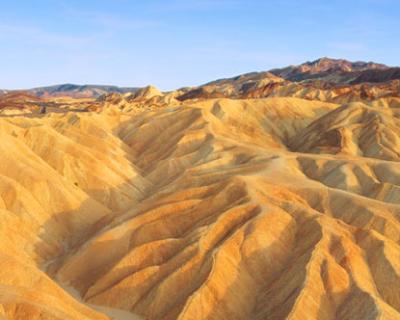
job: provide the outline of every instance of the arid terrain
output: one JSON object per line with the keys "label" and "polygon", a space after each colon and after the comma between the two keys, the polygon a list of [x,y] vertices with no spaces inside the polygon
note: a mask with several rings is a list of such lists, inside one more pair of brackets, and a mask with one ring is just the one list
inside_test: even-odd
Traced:
{"label": "arid terrain", "polygon": [[152,86],[117,92],[107,87],[105,94],[89,93],[73,86],[74,93],[67,94],[68,88],[0,92],[0,319],[99,319],[166,319],[195,320],[200,319],[389,320],[400,319],[400,69],[377,64],[323,58],[303,65],[249,74],[170,92],[161,92]]}

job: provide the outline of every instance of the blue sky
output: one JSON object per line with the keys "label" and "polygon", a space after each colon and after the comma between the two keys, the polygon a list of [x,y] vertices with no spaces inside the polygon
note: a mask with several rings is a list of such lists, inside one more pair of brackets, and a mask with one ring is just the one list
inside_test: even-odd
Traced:
{"label": "blue sky", "polygon": [[123,86],[141,86],[153,84],[164,90],[199,84],[219,78],[295,64],[325,56],[355,60],[375,61],[393,65],[400,65],[400,0],[263,0],[197,0],[150,0],[146,1],[114,0],[29,0],[0,1],[0,88],[15,89],[62,83],[95,84],[113,84]]}

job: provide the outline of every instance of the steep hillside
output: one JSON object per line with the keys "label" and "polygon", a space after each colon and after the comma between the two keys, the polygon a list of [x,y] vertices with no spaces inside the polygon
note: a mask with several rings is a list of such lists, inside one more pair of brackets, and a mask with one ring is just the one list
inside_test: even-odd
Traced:
{"label": "steep hillside", "polygon": [[400,68],[390,68],[386,69],[378,69],[366,70],[360,73],[355,79],[351,81],[351,84],[355,84],[369,82],[375,83],[386,82],[393,80],[400,79]]}

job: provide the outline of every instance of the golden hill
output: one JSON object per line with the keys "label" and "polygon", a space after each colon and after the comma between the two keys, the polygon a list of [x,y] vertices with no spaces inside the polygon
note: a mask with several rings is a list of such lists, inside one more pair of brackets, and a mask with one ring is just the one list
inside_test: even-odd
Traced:
{"label": "golden hill", "polygon": [[163,94],[150,87],[134,94],[104,96],[88,106],[85,112],[67,111],[42,115],[0,117],[0,318],[11,319],[371,319],[400,319],[400,153],[398,100],[394,97],[341,105],[322,101],[280,97],[261,99],[203,99],[180,102],[175,99],[181,92]]}

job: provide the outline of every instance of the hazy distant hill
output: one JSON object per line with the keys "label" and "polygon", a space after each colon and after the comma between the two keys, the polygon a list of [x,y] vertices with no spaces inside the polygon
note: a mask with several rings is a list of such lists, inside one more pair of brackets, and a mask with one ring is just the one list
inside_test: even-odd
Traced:
{"label": "hazy distant hill", "polygon": [[39,97],[48,97],[67,96],[77,98],[95,98],[107,93],[117,93],[136,92],[139,88],[120,87],[108,85],[87,85],[65,84],[61,84],[59,85],[50,86],[44,87],[40,87],[27,90],[32,93]]}

